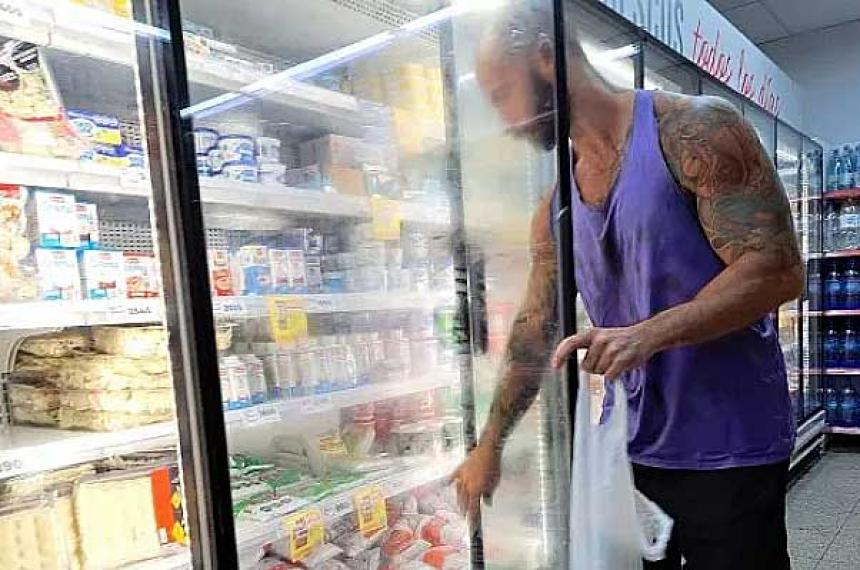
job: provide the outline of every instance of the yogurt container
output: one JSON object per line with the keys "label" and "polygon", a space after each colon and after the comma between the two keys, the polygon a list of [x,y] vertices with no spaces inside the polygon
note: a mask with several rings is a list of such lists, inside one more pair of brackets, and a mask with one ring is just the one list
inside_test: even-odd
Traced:
{"label": "yogurt container", "polygon": [[245,135],[226,135],[218,138],[217,148],[222,151],[224,162],[239,162],[247,164],[256,164],[256,146],[253,138]]}
{"label": "yogurt container", "polygon": [[233,181],[248,182],[259,182],[259,168],[253,164],[247,164],[239,162],[225,162],[221,171],[221,175],[226,178]]}
{"label": "yogurt container", "polygon": [[[220,175],[225,162],[224,157],[224,153],[219,149],[215,148],[210,150],[207,155],[210,169],[212,176]],[[199,165],[199,158],[198,163]]]}
{"label": "yogurt container", "polygon": [[219,134],[217,130],[206,128],[197,128],[193,130],[196,152],[199,154],[204,154],[215,148],[219,140]]}
{"label": "yogurt container", "polygon": [[284,184],[284,175],[286,171],[286,165],[279,163],[267,162],[262,162],[259,167],[259,181],[264,184]]}
{"label": "yogurt container", "polygon": [[256,139],[259,162],[269,162],[276,163],[280,162],[280,154],[281,142],[279,139],[268,137],[259,137]]}
{"label": "yogurt container", "polygon": [[210,159],[208,154],[202,154],[198,153],[196,156],[196,161],[197,171],[199,176],[209,177],[213,176],[213,171]]}

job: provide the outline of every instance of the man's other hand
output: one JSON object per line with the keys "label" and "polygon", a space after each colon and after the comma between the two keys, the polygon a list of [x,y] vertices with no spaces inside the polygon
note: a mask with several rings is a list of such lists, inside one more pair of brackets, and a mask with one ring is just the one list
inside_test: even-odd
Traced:
{"label": "man's other hand", "polygon": [[560,368],[567,359],[575,356],[577,350],[586,348],[587,352],[580,368],[589,373],[603,375],[610,379],[616,379],[623,373],[641,366],[656,352],[653,335],[648,335],[640,324],[628,327],[616,328],[594,328],[566,338],[560,342],[552,358],[552,363],[555,368]]}
{"label": "man's other hand", "polygon": [[500,479],[501,457],[501,452],[493,446],[479,444],[456,470],[451,477],[451,481],[456,487],[459,506],[462,513],[468,515],[471,521],[475,522],[477,516],[480,500],[485,497],[489,503]]}

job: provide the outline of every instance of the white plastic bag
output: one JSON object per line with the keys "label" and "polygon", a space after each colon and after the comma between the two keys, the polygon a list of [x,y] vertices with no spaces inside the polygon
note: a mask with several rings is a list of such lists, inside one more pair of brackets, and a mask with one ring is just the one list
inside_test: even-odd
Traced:
{"label": "white plastic bag", "polygon": [[642,559],[659,560],[664,557],[673,522],[659,507],[634,489],[632,471],[627,453],[627,399],[620,382],[613,382],[614,405],[607,421],[601,425],[592,425],[590,418],[590,395],[587,376],[582,374],[576,408],[571,490],[570,529],[570,570],[642,570]]}

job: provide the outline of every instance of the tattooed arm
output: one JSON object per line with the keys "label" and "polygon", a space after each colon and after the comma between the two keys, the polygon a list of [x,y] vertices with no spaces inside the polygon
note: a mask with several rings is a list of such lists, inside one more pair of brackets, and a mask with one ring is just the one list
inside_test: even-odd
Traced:
{"label": "tattooed arm", "polygon": [[539,391],[541,378],[551,352],[557,324],[555,316],[557,299],[555,247],[550,232],[550,197],[547,197],[535,214],[532,224],[532,263],[525,299],[513,324],[508,343],[503,373],[491,406],[488,419],[477,446],[451,478],[456,483],[461,509],[475,515],[481,497],[490,498],[498,482],[502,449],[509,434],[534,401]]}
{"label": "tattooed arm", "polygon": [[660,125],[660,138],[667,164],[683,189],[694,197],[701,226],[714,251],[726,265],[725,269],[706,285],[694,299],[658,314],[634,326],[621,329],[597,329],[565,339],[556,351],[554,362],[556,366],[578,348],[589,348],[583,367],[587,370],[613,377],[642,364],[654,353],[673,347],[706,342],[747,326],[801,293],[803,282],[803,269],[794,234],[789,205],[772,163],[762,147],[754,130],[730,104],[720,99],[708,97],[692,97],[662,93],[654,95],[655,109]]}

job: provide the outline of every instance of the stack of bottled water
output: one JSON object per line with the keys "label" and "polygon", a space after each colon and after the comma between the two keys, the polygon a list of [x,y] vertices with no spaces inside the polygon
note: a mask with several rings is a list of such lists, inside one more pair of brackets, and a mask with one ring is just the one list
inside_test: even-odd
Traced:
{"label": "stack of bottled water", "polygon": [[826,414],[826,420],[828,424],[843,427],[860,427],[860,398],[849,380],[841,389],[834,387],[838,381],[838,377],[825,377],[828,387],[823,390],[823,403]]}
{"label": "stack of bottled water", "polygon": [[840,203],[832,201],[827,201],[823,215],[824,249],[830,251],[860,248],[860,201],[851,199]]}
{"label": "stack of bottled water", "polygon": [[836,149],[832,150],[827,166],[826,171],[825,191],[828,192],[856,188],[860,183],[860,145],[854,148],[849,145],[845,145],[842,150]]}

